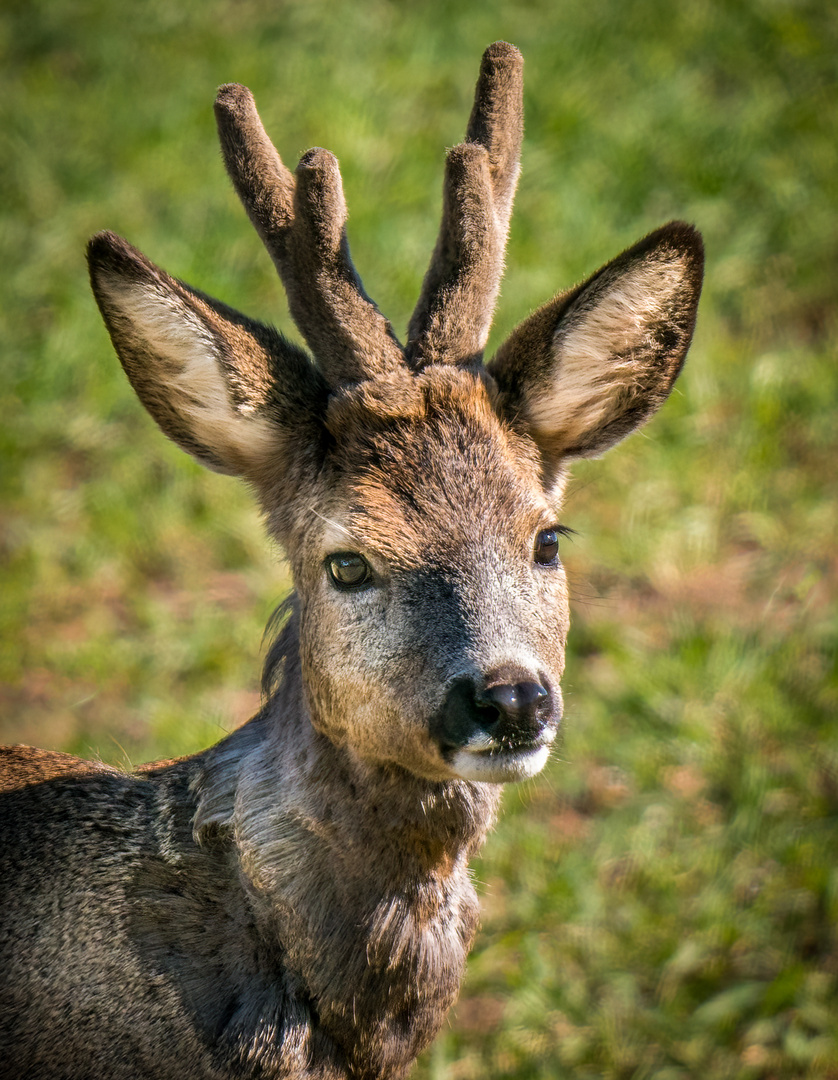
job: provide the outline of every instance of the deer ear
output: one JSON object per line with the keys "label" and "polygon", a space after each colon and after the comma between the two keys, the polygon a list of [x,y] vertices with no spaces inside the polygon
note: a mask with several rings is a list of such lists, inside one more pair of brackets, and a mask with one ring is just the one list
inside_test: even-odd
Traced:
{"label": "deer ear", "polygon": [[[218,472],[253,477],[277,449],[284,427],[298,419],[298,401],[318,380],[307,355],[286,341],[275,331],[172,279],[119,236],[102,232],[89,241],[88,258],[93,291],[123,368],[139,398],[166,435],[206,465]],[[284,398],[282,384],[293,385],[295,401]]]}
{"label": "deer ear", "polygon": [[676,221],[657,230],[598,271],[587,281],[543,306],[517,328],[487,366],[499,385],[501,410],[530,433],[541,450],[548,475],[563,459],[598,456],[646,421],[666,399],[681,368],[692,336],[703,273],[703,245],[699,233],[690,226]]}

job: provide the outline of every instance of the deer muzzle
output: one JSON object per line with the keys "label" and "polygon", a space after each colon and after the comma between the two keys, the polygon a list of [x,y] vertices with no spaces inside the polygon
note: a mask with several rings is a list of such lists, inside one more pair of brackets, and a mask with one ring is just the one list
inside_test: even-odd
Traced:
{"label": "deer muzzle", "polygon": [[554,691],[545,676],[514,667],[497,669],[484,677],[462,676],[452,683],[441,707],[431,720],[430,732],[447,764],[463,779],[502,782],[518,780],[533,776],[543,768],[558,730],[561,717],[561,694],[557,687]]}

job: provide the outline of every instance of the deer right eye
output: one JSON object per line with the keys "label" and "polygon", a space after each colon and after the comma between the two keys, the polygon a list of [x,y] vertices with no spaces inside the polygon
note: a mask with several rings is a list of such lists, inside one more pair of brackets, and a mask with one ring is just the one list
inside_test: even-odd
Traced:
{"label": "deer right eye", "polygon": [[345,591],[363,588],[371,583],[373,577],[371,568],[367,562],[361,555],[354,553],[337,553],[327,557],[326,564],[329,575],[334,585],[339,589]]}

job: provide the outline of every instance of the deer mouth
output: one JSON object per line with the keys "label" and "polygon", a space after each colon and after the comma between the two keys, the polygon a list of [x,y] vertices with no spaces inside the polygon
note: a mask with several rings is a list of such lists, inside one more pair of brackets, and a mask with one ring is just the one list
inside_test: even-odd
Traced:
{"label": "deer mouth", "polygon": [[449,764],[461,779],[494,783],[515,782],[531,778],[542,770],[548,759],[551,745],[557,729],[553,728],[548,737],[529,747],[507,748],[500,746],[487,749],[478,748],[467,745],[453,752],[448,759]]}

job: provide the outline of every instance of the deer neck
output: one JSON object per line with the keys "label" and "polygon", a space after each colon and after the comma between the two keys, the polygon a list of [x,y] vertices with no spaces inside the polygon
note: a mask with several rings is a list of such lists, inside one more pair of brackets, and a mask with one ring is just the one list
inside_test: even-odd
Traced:
{"label": "deer neck", "polygon": [[477,922],[477,898],[466,867],[494,820],[501,788],[462,781],[434,783],[396,769],[369,765],[313,728],[305,709],[298,662],[287,656],[283,681],[265,710],[209,753],[198,782],[197,836],[211,836],[216,829],[233,838],[241,872],[262,935],[272,943],[314,1006],[319,1023],[341,1045],[357,1076],[398,1076],[435,1034],[456,997]]}

